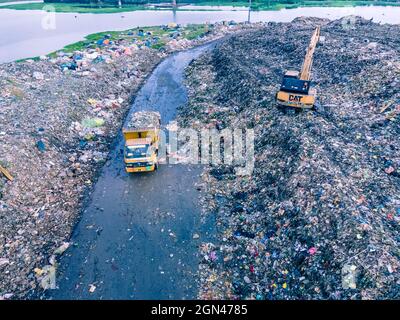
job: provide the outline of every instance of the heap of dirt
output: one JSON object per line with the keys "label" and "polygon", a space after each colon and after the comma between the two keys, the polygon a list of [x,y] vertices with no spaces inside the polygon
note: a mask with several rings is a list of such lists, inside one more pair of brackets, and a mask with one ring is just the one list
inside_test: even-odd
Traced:
{"label": "heap of dirt", "polygon": [[[201,289],[199,298],[305,299],[400,299],[400,253],[399,249],[400,235],[400,88],[400,25],[381,25],[356,17],[348,17],[335,21],[299,18],[290,23],[270,23],[265,28],[231,37],[215,49],[211,55],[203,56],[191,64],[187,71],[187,80],[190,100],[188,106],[180,110],[180,126],[185,127],[249,128],[255,129],[255,167],[252,176],[236,176],[231,166],[209,166],[203,175],[204,211],[217,217],[220,239],[220,243],[206,243],[200,248],[204,259],[200,267]],[[274,99],[285,70],[292,68],[299,69],[315,25],[321,25],[321,41],[316,50],[313,68],[313,79],[318,92],[318,109],[293,113],[277,108]]]}

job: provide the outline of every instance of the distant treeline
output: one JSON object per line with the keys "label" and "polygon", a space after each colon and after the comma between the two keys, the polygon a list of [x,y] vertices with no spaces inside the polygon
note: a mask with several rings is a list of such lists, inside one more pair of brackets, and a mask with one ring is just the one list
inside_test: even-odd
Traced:
{"label": "distant treeline", "polygon": [[[297,5],[315,3],[315,5],[333,3],[339,4],[348,2],[349,4],[366,3],[376,4],[393,3],[400,3],[400,0],[331,0],[252,0],[252,4],[261,4],[267,6],[273,6],[281,4],[284,5]],[[220,5],[239,4],[247,3],[249,0],[176,0],[176,3],[180,4],[184,4],[191,3],[189,4],[203,3]],[[90,4],[109,3],[118,4],[119,0],[44,0],[44,2],[51,3],[73,3]],[[142,5],[147,4],[168,3],[172,3],[172,0],[120,0],[122,4]]]}
{"label": "distant treeline", "polygon": [[[117,4],[120,2],[117,0],[44,0],[45,3],[70,3],[89,4],[93,3],[91,4],[110,3]],[[153,1],[141,0],[121,0],[122,5],[123,4],[135,4],[140,5],[152,3],[165,3],[170,1],[159,1],[157,0]]]}

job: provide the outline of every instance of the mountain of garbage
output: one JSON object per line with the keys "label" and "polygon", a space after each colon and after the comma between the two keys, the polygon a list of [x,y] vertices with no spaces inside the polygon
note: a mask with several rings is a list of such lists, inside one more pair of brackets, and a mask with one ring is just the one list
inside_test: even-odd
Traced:
{"label": "mountain of garbage", "polygon": [[[357,17],[347,17],[336,21],[312,18],[299,18],[290,23],[270,23],[263,28],[230,37],[210,55],[206,55],[191,64],[186,73],[190,99],[188,106],[180,110],[180,125],[186,127],[217,126],[221,128],[253,128],[255,132],[255,167],[252,176],[236,176],[231,165],[213,165],[203,173],[204,213],[216,216],[220,237],[218,242],[204,244],[201,248],[203,260],[200,266],[201,288],[198,298],[221,299],[400,299],[400,293],[400,94],[400,25],[382,25]],[[318,92],[318,109],[294,113],[279,109],[275,102],[275,94],[278,90],[285,70],[300,67],[311,35],[317,25],[321,25],[321,40],[314,54],[313,80]]]}

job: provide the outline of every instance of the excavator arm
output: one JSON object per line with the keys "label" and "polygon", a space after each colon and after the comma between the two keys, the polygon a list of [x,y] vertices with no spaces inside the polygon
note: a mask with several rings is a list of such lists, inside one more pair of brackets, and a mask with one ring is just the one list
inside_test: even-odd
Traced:
{"label": "excavator arm", "polygon": [[313,59],[314,52],[317,44],[319,40],[320,32],[320,26],[318,26],[315,30],[313,34],[309,45],[307,49],[304,61],[300,72],[300,76],[299,79],[309,81],[311,78],[311,71]]}

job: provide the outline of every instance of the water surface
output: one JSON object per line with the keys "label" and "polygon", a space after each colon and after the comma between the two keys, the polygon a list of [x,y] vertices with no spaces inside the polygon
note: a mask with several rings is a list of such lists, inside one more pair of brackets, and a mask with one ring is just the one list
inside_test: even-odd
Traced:
{"label": "water surface", "polygon": [[[81,40],[88,34],[105,31],[116,30],[124,30],[139,26],[150,26],[166,24],[170,22],[176,22],[180,24],[214,22],[226,20],[240,22],[247,21],[249,13],[245,10],[193,11],[149,10],[107,14],[56,13],[54,28],[44,28],[43,25],[48,13],[36,10],[20,10],[0,9],[0,62],[8,62],[18,59],[42,55],[59,49],[68,44]],[[299,16],[311,16],[334,19],[350,15],[358,15],[368,19],[372,19],[376,22],[396,24],[400,24],[400,7],[381,7],[363,6],[361,7],[341,7],[337,8],[321,7],[314,7],[290,9],[285,9],[278,11],[257,11],[251,13],[251,22],[265,21],[288,22]]]}

